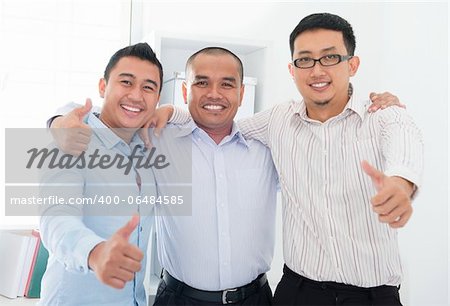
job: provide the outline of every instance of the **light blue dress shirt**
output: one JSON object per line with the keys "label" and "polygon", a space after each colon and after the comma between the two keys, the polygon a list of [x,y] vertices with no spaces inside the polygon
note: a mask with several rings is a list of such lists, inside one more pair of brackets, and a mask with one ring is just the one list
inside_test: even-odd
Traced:
{"label": "light blue dress shirt", "polygon": [[[218,145],[205,132],[192,121],[182,126],[171,125],[170,128],[179,130],[171,140],[164,136],[164,130],[160,139],[152,139],[154,146],[164,148],[167,141],[179,143],[180,151],[184,146],[186,151],[192,150],[192,206],[192,214],[185,216],[172,216],[157,212],[156,219],[157,243],[159,259],[162,265],[172,276],[197,289],[210,290],[221,290],[238,287],[249,283],[260,274],[268,271],[273,257],[275,229],[276,197],[278,179],[269,149],[257,141],[244,139],[234,123],[230,136],[226,136]],[[170,183],[162,171],[155,171],[161,194],[170,194],[170,186],[165,189],[166,183]],[[158,206],[155,210],[165,209]]]}
{"label": "light blue dress shirt", "polygon": [[[43,243],[50,253],[47,269],[43,277],[40,305],[48,305],[52,306],[61,305],[134,305],[147,306],[145,290],[143,284],[145,270],[146,258],[142,259],[142,269],[136,274],[134,280],[126,283],[125,287],[119,290],[100,283],[93,272],[88,267],[88,255],[95,245],[109,238],[120,228],[128,222],[133,211],[140,214],[140,223],[129,239],[130,243],[137,245],[146,255],[150,229],[154,221],[153,207],[147,206],[143,207],[131,206],[129,216],[98,205],[86,205],[81,208],[75,208],[69,205],[56,206],[46,210],[40,220],[40,229]],[[50,183],[67,184],[71,186],[60,196],[68,197],[84,197],[90,199],[115,195],[122,201],[129,201],[129,197],[148,195],[156,195],[155,180],[152,169],[136,169],[134,165],[128,176],[124,174],[124,169],[112,168],[105,170],[97,168],[93,170],[80,169],[48,170],[42,175],[42,183]],[[97,148],[101,154],[129,156],[136,146],[144,147],[141,140],[136,134],[129,145],[110,130],[94,115],[90,114],[87,120],[88,124],[93,128],[93,133],[87,154],[92,154]],[[55,189],[47,189],[43,184],[41,190],[43,195]],[[141,183],[141,191],[136,182],[137,172],[139,172]],[[144,154],[142,150],[138,149],[139,154]]]}

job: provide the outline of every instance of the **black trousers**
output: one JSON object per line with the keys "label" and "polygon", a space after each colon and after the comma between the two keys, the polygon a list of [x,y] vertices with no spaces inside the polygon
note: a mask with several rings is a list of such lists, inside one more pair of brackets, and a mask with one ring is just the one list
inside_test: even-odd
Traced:
{"label": "black trousers", "polygon": [[[184,305],[201,306],[213,306],[222,305],[222,303],[214,303],[206,302],[195,299],[182,295],[178,294],[170,288],[168,288],[163,280],[161,280],[158,287],[155,299],[154,306],[180,306]],[[259,289],[256,293],[241,301],[230,305],[241,305],[250,306],[257,305],[272,306],[272,292],[268,283],[268,282]]]}
{"label": "black trousers", "polygon": [[291,270],[285,265],[282,278],[276,289],[273,300],[273,304],[282,306],[293,305],[309,306],[316,305],[356,305],[361,306],[365,305],[376,306],[401,306],[399,295],[398,288],[394,286],[383,286],[368,288],[364,288],[333,282],[317,282],[301,276]]}

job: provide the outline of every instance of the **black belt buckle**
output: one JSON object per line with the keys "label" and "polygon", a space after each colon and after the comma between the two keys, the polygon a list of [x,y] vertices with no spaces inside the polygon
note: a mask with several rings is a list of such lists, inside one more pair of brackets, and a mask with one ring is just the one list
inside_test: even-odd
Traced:
{"label": "black belt buckle", "polygon": [[222,294],[222,304],[226,304],[235,303],[239,301],[238,295],[236,293],[234,301],[232,298],[228,299],[228,293],[233,293],[238,291],[238,288],[234,288],[232,289],[228,289],[223,291]]}

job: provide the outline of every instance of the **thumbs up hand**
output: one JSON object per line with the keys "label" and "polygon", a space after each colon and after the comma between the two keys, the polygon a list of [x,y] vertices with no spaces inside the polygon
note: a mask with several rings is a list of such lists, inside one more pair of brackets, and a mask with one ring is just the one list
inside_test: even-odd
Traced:
{"label": "thumbs up hand", "polygon": [[100,243],[93,248],[89,255],[88,260],[89,267],[95,272],[97,278],[103,283],[117,289],[121,289],[125,287],[126,282],[133,280],[135,272],[141,271],[141,262],[144,257],[143,253],[137,246],[130,244],[128,240],[131,234],[136,228],[139,223],[139,216],[134,215],[128,223],[113,234],[109,240]]}
{"label": "thumbs up hand", "polygon": [[72,155],[77,156],[87,149],[90,141],[92,130],[88,125],[83,122],[83,118],[89,113],[92,108],[92,101],[88,98],[83,106],[74,109],[66,115],[55,118],[51,124],[51,130],[53,137],[57,143],[59,148],[64,152]]}
{"label": "thumbs up hand", "polygon": [[371,199],[374,212],[378,214],[380,222],[387,223],[393,228],[399,228],[404,226],[412,215],[411,194],[412,196],[414,184],[400,177],[393,176],[391,177],[385,175],[371,165],[366,161],[363,161],[361,165],[364,171],[371,179],[378,193]]}

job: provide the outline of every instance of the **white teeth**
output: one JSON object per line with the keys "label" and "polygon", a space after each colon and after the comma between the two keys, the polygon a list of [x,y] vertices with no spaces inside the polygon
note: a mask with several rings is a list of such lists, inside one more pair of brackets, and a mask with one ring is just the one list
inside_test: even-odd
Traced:
{"label": "white teeth", "polygon": [[329,83],[315,83],[310,85],[313,87],[318,88],[324,87]]}
{"label": "white teeth", "polygon": [[224,107],[220,105],[206,105],[202,107],[209,110],[220,110],[224,109]]}
{"label": "white teeth", "polygon": [[126,105],[121,105],[121,107],[128,111],[135,112],[140,112],[141,110],[141,109],[133,107]]}

